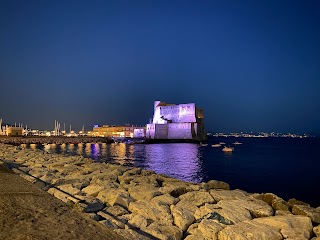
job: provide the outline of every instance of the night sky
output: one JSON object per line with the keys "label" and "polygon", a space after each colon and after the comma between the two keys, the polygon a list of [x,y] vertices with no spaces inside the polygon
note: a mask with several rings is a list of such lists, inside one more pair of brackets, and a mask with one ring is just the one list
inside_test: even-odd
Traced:
{"label": "night sky", "polygon": [[7,123],[22,123],[37,129],[54,129],[54,119],[79,131],[84,123],[88,131],[95,124],[122,124],[145,125],[152,116],[154,99],[171,103],[194,103],[204,110],[206,130],[215,132],[266,131],[307,133],[320,131],[320,1],[271,1],[151,1],[30,1],[1,0],[0,5],[0,117]]}

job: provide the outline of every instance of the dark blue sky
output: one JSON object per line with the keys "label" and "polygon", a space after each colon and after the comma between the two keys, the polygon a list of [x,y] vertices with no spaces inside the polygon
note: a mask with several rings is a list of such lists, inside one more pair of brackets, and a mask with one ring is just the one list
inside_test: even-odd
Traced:
{"label": "dark blue sky", "polygon": [[20,122],[35,128],[54,128],[54,119],[80,130],[84,123],[87,128],[95,124],[146,124],[153,113],[153,100],[160,100],[171,103],[185,103],[194,102],[205,111],[205,122],[207,130],[228,132],[235,131],[320,132],[320,1],[236,1],[41,1],[0,1],[0,118],[9,123]]}

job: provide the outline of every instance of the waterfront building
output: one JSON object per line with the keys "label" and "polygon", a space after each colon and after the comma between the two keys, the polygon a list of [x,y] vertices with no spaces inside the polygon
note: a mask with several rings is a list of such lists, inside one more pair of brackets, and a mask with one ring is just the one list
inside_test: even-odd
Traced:
{"label": "waterfront building", "polygon": [[8,127],[7,126],[6,131],[7,136],[22,136],[24,131],[25,130],[21,127]]}
{"label": "waterfront building", "polygon": [[195,103],[181,104],[168,104],[164,102],[158,101],[154,101],[154,113],[152,123],[147,124],[146,131],[146,139],[161,139],[184,140],[191,140],[202,141],[206,140],[206,135],[204,125],[204,115],[203,110],[196,107]]}
{"label": "waterfront building", "polygon": [[114,126],[105,125],[101,126],[97,126],[93,127],[93,131],[92,135],[95,136],[109,137],[116,138],[125,138],[130,137],[128,138],[139,137],[144,137],[145,127],[139,127],[131,125],[118,126]]}

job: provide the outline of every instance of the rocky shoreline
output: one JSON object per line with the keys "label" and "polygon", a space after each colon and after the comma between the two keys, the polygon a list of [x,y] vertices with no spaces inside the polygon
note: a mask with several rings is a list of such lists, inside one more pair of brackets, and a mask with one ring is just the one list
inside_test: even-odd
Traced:
{"label": "rocky shoreline", "polygon": [[22,148],[0,143],[0,161],[25,178],[71,206],[80,210],[107,227],[111,228],[117,233],[128,239],[216,239],[220,240],[243,239],[320,239],[320,207],[314,208],[306,203],[293,199],[286,201],[271,193],[249,193],[239,189],[231,190],[229,184],[220,181],[212,180],[205,183],[196,184],[182,181],[152,171],[112,164],[97,162],[81,156],[67,156],[56,154],[49,154],[37,149],[22,149]]}

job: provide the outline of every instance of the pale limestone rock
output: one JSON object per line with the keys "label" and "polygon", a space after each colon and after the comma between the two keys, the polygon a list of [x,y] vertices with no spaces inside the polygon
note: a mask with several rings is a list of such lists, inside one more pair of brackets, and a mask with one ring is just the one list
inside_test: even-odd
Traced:
{"label": "pale limestone rock", "polygon": [[312,231],[312,225],[311,221],[309,217],[303,216],[288,215],[286,216],[277,216],[261,218],[254,219],[253,221],[273,227],[277,229],[282,233],[285,238],[294,238],[309,239]]}
{"label": "pale limestone rock", "polygon": [[111,228],[119,228],[124,229],[125,227],[126,221],[118,217],[112,216],[109,214],[102,211],[98,211],[100,212],[97,212],[97,216],[98,215],[106,219],[103,222],[103,224]]}
{"label": "pale limestone rock", "polygon": [[194,214],[198,209],[198,207],[194,205],[187,201],[179,201],[176,205],[176,206],[181,207],[187,209]]}
{"label": "pale limestone rock", "polygon": [[130,220],[129,219],[128,224],[141,229],[148,226],[148,220],[143,216],[139,214],[132,214],[132,216]]}
{"label": "pale limestone rock", "polygon": [[50,188],[48,191],[48,193],[52,194],[55,197],[61,200],[62,201],[67,203],[69,201],[75,202],[79,202],[79,200],[75,198],[74,198],[68,194],[65,193],[59,190],[54,188]]}
{"label": "pale limestone rock", "polygon": [[254,240],[282,240],[283,238],[281,234],[276,228],[263,224],[261,224],[251,220],[246,220],[246,221],[235,224],[237,225],[232,225],[228,226],[222,230],[218,233],[218,239],[221,240],[249,240],[247,239]]}
{"label": "pale limestone rock", "polygon": [[236,223],[252,219],[250,212],[246,209],[244,207],[233,204],[228,201],[220,201],[219,203],[215,204],[206,204],[198,209],[195,213],[194,216],[197,220],[198,219],[206,218],[207,215],[211,213],[217,213],[223,217],[222,221],[226,220],[226,222]]}
{"label": "pale limestone rock", "polygon": [[186,231],[186,233],[193,235],[199,234],[202,235],[199,229],[198,228],[199,223],[193,223],[193,225],[192,223]]}
{"label": "pale limestone rock", "polygon": [[110,214],[114,216],[119,216],[123,215],[128,214],[128,211],[124,208],[120,206],[116,205],[115,206],[111,206],[104,209],[105,212]]}
{"label": "pale limestone rock", "polygon": [[178,240],[182,239],[183,234],[182,230],[175,226],[169,224],[157,223],[152,223],[147,227],[142,229],[142,230],[159,239],[164,240]]}
{"label": "pale limestone rock", "polygon": [[162,186],[159,190],[163,193],[169,193],[171,196],[175,197],[179,197],[181,195],[191,191],[194,191],[192,187],[190,187],[188,183],[182,181],[169,178],[170,179],[166,179],[163,183],[162,181]]}
{"label": "pale limestone rock", "polygon": [[294,205],[292,211],[293,214],[297,215],[301,215],[310,217],[312,221],[316,223],[320,223],[320,211],[316,209],[309,206],[301,205]]}
{"label": "pale limestone rock", "polygon": [[139,214],[143,216],[148,219],[151,219],[155,221],[160,221],[165,222],[170,224],[174,221],[173,220],[169,206],[164,204],[152,202],[144,200],[137,200],[139,201],[129,203],[129,208],[128,208],[132,213]]}
{"label": "pale limestone rock", "polygon": [[203,236],[208,239],[218,240],[218,232],[225,228],[226,226],[227,225],[223,225],[214,221],[215,220],[207,219],[203,219],[198,226],[198,229],[201,231],[202,235]]}
{"label": "pale limestone rock", "polygon": [[302,201],[298,200],[294,198],[288,200],[288,204],[291,210],[295,205],[299,205],[310,206],[310,205]]}
{"label": "pale limestone rock", "polygon": [[136,200],[150,200],[153,198],[162,194],[159,190],[159,188],[145,184],[143,185],[129,186],[128,189],[128,191],[131,197]]}
{"label": "pale limestone rock", "polygon": [[247,194],[244,192],[240,190],[210,190],[209,192],[213,198],[214,198],[216,202],[223,200],[231,200],[247,198]]}
{"label": "pale limestone rock", "polygon": [[42,168],[38,168],[40,169],[36,168],[31,168],[33,169],[29,171],[29,174],[33,176],[33,177],[40,178],[49,172],[47,171],[49,170]]}
{"label": "pale limestone rock", "polygon": [[188,202],[192,205],[194,205],[198,207],[203,205],[206,203],[215,203],[215,201],[211,195],[207,192],[193,191],[192,192],[188,192],[180,196],[179,197],[180,201],[183,202]]}
{"label": "pale limestone rock", "polygon": [[129,195],[129,193],[123,189],[119,188],[115,189],[114,188],[110,188],[108,189],[104,189],[100,191],[97,197],[99,199],[103,202],[105,202],[111,205],[111,206],[118,205],[119,205],[125,208],[128,208],[130,202],[134,201],[133,200]]}
{"label": "pale limestone rock", "polygon": [[90,185],[86,187],[81,190],[83,192],[87,194],[85,195],[93,196],[97,196],[100,191],[104,188],[103,186],[99,185],[91,184],[93,185]]}
{"label": "pale limestone rock", "polygon": [[259,199],[266,202],[267,203],[271,206],[272,206],[273,209],[277,210],[281,210],[288,211],[289,209],[289,204],[284,201],[283,199],[272,193],[266,193],[262,194],[256,194],[250,195],[254,198]]}
{"label": "pale limestone rock", "polygon": [[152,237],[148,234],[144,233],[145,232],[129,229],[114,229],[113,231],[115,232],[126,239],[139,240],[150,240],[151,238]]}
{"label": "pale limestone rock", "polygon": [[73,187],[72,184],[64,184],[66,185],[61,185],[57,186],[57,188],[65,192],[69,193],[69,194],[74,196],[80,194],[80,190],[76,188]]}
{"label": "pale limestone rock", "polygon": [[228,183],[221,181],[213,180],[211,180],[207,182],[208,187],[211,189],[217,189],[230,190],[230,185]]}
{"label": "pale limestone rock", "polygon": [[183,239],[185,240],[208,240],[208,238],[206,238],[203,236],[199,234],[193,235],[194,234],[186,236],[187,237]]}
{"label": "pale limestone rock", "polygon": [[179,201],[179,199],[177,198],[175,198],[168,194],[162,194],[164,195],[157,196],[151,199],[152,202],[160,202],[164,203],[168,205],[174,205],[178,203]]}
{"label": "pale limestone rock", "polygon": [[313,231],[317,237],[320,237],[320,225],[316,226],[313,228]]}
{"label": "pale limestone rock", "polygon": [[283,216],[292,215],[292,213],[290,211],[286,210],[276,210],[274,215],[277,216]]}
{"label": "pale limestone rock", "polygon": [[233,200],[228,200],[230,201],[224,200],[220,201],[218,204],[222,205],[226,203],[229,204],[233,204],[231,205],[242,207],[246,209],[250,212],[252,216],[256,218],[261,217],[273,216],[273,209],[268,204],[261,200],[256,199],[252,199],[248,198],[249,199]]}
{"label": "pale limestone rock", "polygon": [[188,210],[178,206],[172,205],[170,207],[174,222],[174,224],[178,227],[183,231],[186,231],[189,226],[193,223],[195,219],[194,218],[193,213]]}

